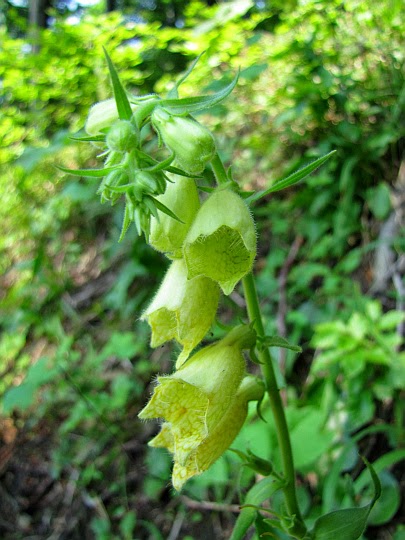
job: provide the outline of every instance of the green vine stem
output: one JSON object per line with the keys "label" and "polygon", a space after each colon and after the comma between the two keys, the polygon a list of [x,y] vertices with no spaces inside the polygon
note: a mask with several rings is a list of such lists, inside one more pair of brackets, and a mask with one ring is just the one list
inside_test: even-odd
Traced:
{"label": "green vine stem", "polygon": [[[283,473],[286,484],[283,490],[287,507],[291,517],[294,517],[294,523],[290,530],[291,534],[301,539],[306,536],[307,530],[302,518],[298,504],[296,495],[295,482],[295,472],[290,438],[286,419],[282,402],[277,384],[275,373],[273,366],[273,361],[268,348],[265,347],[259,351],[259,360],[262,362],[261,367],[276,427],[277,437],[283,465]],[[250,273],[242,279],[249,320],[254,324],[258,337],[264,337],[265,333],[254,279],[253,274]]]}
{"label": "green vine stem", "polygon": [[[273,366],[273,361],[268,348],[264,347],[259,350],[259,358],[261,362],[261,367],[275,423],[279,447],[282,460],[285,483],[283,490],[286,504],[289,514],[293,519],[293,523],[289,531],[292,536],[303,540],[307,535],[307,530],[298,505],[295,483],[295,472],[290,437],[285,414]],[[251,272],[242,280],[249,319],[254,325],[258,338],[265,338],[265,332],[253,274]],[[228,181],[225,169],[219,155],[216,154],[211,163],[218,185]]]}

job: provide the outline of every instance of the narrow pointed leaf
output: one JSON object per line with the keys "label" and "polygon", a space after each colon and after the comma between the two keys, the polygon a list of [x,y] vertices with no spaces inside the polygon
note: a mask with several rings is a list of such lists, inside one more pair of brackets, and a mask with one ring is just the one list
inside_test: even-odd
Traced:
{"label": "narrow pointed leaf", "polygon": [[172,218],[181,223],[185,223],[177,216],[166,206],[154,197],[150,196],[149,198],[150,198],[158,209],[159,210],[167,215]]}
{"label": "narrow pointed leaf", "polygon": [[78,169],[74,170],[60,166],[55,166],[61,171],[74,176],[87,177],[92,177],[99,178],[107,175],[111,172],[121,168],[121,164],[116,166],[107,168],[99,169]]}
{"label": "narrow pointed leaf", "polygon": [[212,107],[225,99],[232,91],[235,87],[237,83],[239,75],[239,71],[232,82],[224,88],[216,93],[211,95],[200,96],[178,99],[163,99],[161,102],[161,106],[168,112],[174,114],[182,114],[195,112]]}
{"label": "narrow pointed leaf", "polygon": [[198,186],[198,189],[203,192],[211,194],[216,188],[205,186]]}
{"label": "narrow pointed leaf", "polygon": [[121,120],[130,120],[132,116],[132,110],[126,93],[121,83],[117,72],[105,48],[104,51],[108,66],[113,88],[114,96],[116,102],[118,114]]}
{"label": "narrow pointed leaf", "polygon": [[334,150],[319,158],[308,165],[302,168],[283,179],[276,181],[269,189],[262,191],[257,192],[256,194],[246,199],[247,204],[251,204],[266,196],[271,193],[279,191],[291,186],[303,179],[322,165],[333,155],[337,152]]}
{"label": "narrow pointed leaf", "polygon": [[142,170],[145,170],[151,172],[156,172],[168,168],[174,159],[174,154],[171,154],[168,158],[160,162],[157,162],[153,165]]}
{"label": "narrow pointed leaf", "polygon": [[105,142],[105,136],[103,135],[95,135],[93,136],[84,136],[80,137],[70,136],[69,139],[80,142]]}
{"label": "narrow pointed leaf", "polygon": [[201,178],[201,175],[196,175],[190,174],[179,168],[174,166],[168,166],[166,169],[168,172],[189,178]]}
{"label": "narrow pointed leaf", "polygon": [[285,348],[291,350],[295,352],[302,352],[302,351],[301,347],[294,345],[290,344],[286,339],[280,336],[264,336],[266,337],[262,340],[261,344],[266,347],[274,347]]}
{"label": "narrow pointed leaf", "polygon": [[178,89],[180,86],[187,78],[193,70],[196,65],[201,57],[205,54],[205,51],[198,55],[197,57],[191,64],[190,66],[182,77],[178,80],[173,88],[172,88],[168,94],[168,98],[178,98]]}

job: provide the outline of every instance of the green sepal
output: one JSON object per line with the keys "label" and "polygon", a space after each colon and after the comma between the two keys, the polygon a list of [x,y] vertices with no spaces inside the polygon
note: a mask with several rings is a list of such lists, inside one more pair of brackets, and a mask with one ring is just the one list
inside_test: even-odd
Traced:
{"label": "green sepal", "polygon": [[203,192],[210,194],[217,188],[214,187],[202,186],[198,186],[198,189]]}
{"label": "green sepal", "polygon": [[245,453],[241,451],[234,449],[230,448],[229,450],[237,454],[244,462],[243,464],[263,476],[268,476],[273,475],[274,471],[273,465],[267,460],[261,458],[249,450]]}
{"label": "green sepal", "polygon": [[[264,363],[265,362],[261,362],[258,358],[255,351],[255,346],[250,349],[249,354],[252,362],[257,365],[263,365]],[[260,339],[259,337],[258,339]]]}
{"label": "green sepal", "polygon": [[79,142],[105,142],[105,136],[103,135],[95,135],[93,136],[84,136],[80,137],[70,136],[69,139]]}
{"label": "green sepal", "polygon": [[120,236],[118,242],[121,242],[124,238],[127,231],[130,225],[132,220],[130,216],[130,213],[127,202],[125,205],[124,215],[121,230]]}
{"label": "green sepal", "polygon": [[243,540],[249,528],[253,523],[257,515],[259,510],[261,510],[260,505],[277,491],[284,487],[284,483],[271,477],[266,477],[252,487],[246,495],[245,502],[241,507],[241,511],[234,526],[230,540]]}
{"label": "green sepal", "polygon": [[202,53],[198,55],[196,59],[192,62],[190,66],[182,77],[176,82],[174,87],[168,92],[168,98],[170,99],[172,98],[177,99],[178,97],[178,89],[180,86],[187,78],[191,73],[200,59],[205,53],[205,51],[202,52]]}
{"label": "green sepal", "polygon": [[157,209],[153,201],[147,196],[143,199],[144,206],[145,205],[146,206],[152,216],[159,221],[159,217]]}
{"label": "green sepal", "polygon": [[135,187],[134,186],[133,182],[128,184],[124,184],[120,186],[108,186],[108,189],[113,192],[116,193],[125,193],[129,190],[128,189]]}
{"label": "green sepal", "polygon": [[169,113],[179,115],[184,114],[188,114],[209,108],[215,106],[229,96],[229,95],[236,86],[239,76],[239,70],[231,83],[221,90],[214,94],[210,95],[192,97],[188,98],[174,99],[162,99],[159,105]]}
{"label": "green sepal", "polygon": [[253,195],[247,198],[245,202],[248,204],[251,204],[256,202],[262,198],[270,194],[275,192],[280,191],[295,184],[307,176],[318,168],[326,162],[330,157],[336,153],[336,149],[327,154],[310,163],[310,164],[304,167],[293,173],[287,177],[276,181],[269,189],[257,192]]}
{"label": "green sepal", "polygon": [[284,338],[280,336],[265,336],[258,339],[258,345],[260,348],[275,347],[288,349],[298,353],[302,352],[302,348],[296,345],[291,344]]}
{"label": "green sepal", "polygon": [[197,175],[188,173],[185,171],[177,167],[173,166],[169,166],[166,170],[171,173],[175,174],[189,178],[201,178],[201,175]]}
{"label": "green sepal", "polygon": [[132,110],[128,98],[124,89],[121,83],[117,72],[105,48],[103,48],[104,52],[106,58],[111,79],[112,83],[114,96],[116,103],[119,116],[120,120],[130,120],[132,117]]}
{"label": "green sepal", "polygon": [[261,408],[264,401],[264,395],[263,398],[257,402],[256,407],[256,412],[258,416],[264,423],[268,423],[262,413]]}
{"label": "green sepal", "polygon": [[362,458],[370,473],[374,487],[374,494],[370,503],[362,507],[355,507],[334,511],[324,515],[318,518],[311,533],[312,540],[333,540],[340,538],[347,540],[357,540],[362,534],[367,524],[367,519],[371,510],[381,494],[381,484],[377,475],[371,464],[363,456]]}
{"label": "green sepal", "polygon": [[74,170],[60,166],[56,166],[56,168],[68,174],[75,176],[80,176],[100,178],[109,174],[109,173],[119,169],[123,166],[118,165],[112,167],[100,169],[76,169]]}
{"label": "green sepal", "polygon": [[168,170],[168,168],[173,161],[175,157],[172,153],[168,158],[160,162],[157,162],[149,167],[142,169],[149,172],[155,172],[163,170]]}
{"label": "green sepal", "polygon": [[154,203],[157,209],[164,213],[170,217],[181,223],[185,223],[183,221],[166,206],[157,199],[151,196],[148,197],[154,202]]}

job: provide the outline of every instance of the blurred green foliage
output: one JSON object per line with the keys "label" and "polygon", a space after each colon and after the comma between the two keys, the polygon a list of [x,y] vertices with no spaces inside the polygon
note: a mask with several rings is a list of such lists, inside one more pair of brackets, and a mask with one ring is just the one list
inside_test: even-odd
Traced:
{"label": "blurred green foliage", "polygon": [[[259,229],[258,283],[269,335],[280,333],[280,320],[285,324],[290,342],[302,345],[304,353],[280,355],[279,382],[288,381],[288,414],[302,486],[302,505],[311,524],[323,511],[368,502],[370,485],[359,473],[358,451],[367,454],[380,473],[388,504],[374,510],[370,524],[387,527],[394,537],[402,538],[396,515],[400,497],[398,463],[404,459],[403,396],[405,369],[400,334],[400,296],[390,280],[379,298],[371,300],[375,254],[381,245],[380,230],[396,209],[397,177],[403,155],[405,126],[404,41],[399,0],[369,4],[358,0],[310,2],[278,2],[259,9],[250,2],[232,2],[210,7],[195,1],[185,5],[183,28],[162,26],[155,18],[139,23],[118,13],[85,15],[78,24],[59,17],[52,27],[40,33],[35,54],[32,39],[12,37],[1,27],[0,74],[0,207],[1,335],[0,386],[2,415],[11,417],[19,429],[47,423],[54,430],[53,475],[73,475],[93,509],[90,528],[95,538],[149,538],[167,537],[175,518],[170,508],[160,520],[163,537],[142,504],[134,504],[140,492],[155,509],[170,500],[168,455],[145,449],[145,428],[135,418],[145,399],[151,374],[171,371],[172,351],[165,349],[149,352],[147,328],[136,320],[165,270],[165,262],[129,232],[123,244],[118,244],[123,208],[99,206],[92,180],[62,176],[54,164],[75,168],[94,166],[96,152],[70,140],[69,134],[80,132],[91,104],[112,95],[101,47],[107,48],[128,90],[136,94],[168,92],[177,76],[203,51],[207,51],[181,89],[184,96],[217,90],[241,70],[238,87],[227,101],[204,114],[202,119],[215,132],[221,154],[245,189],[264,189],[278,178],[334,148],[338,156],[301,186],[270,197],[254,207]],[[208,498],[233,503],[238,490],[243,497],[253,480],[253,471],[239,470],[239,458],[228,452],[205,475],[190,482],[185,492],[199,501]],[[263,438],[263,425],[252,421],[241,434],[234,447],[277,460],[275,434]],[[225,299],[221,313],[225,322],[243,316],[237,297]],[[404,250],[400,229],[388,244],[395,260]],[[199,528],[198,511],[185,529],[193,538]],[[134,455],[143,468],[131,485]],[[132,454],[126,449],[133,438],[143,442]],[[99,495],[106,488],[109,494],[105,506]],[[363,538],[379,538],[375,528]],[[182,512],[182,502],[169,502]],[[290,263],[291,245],[298,246]],[[274,496],[274,509],[282,503]],[[347,488],[350,474],[355,481]]]}

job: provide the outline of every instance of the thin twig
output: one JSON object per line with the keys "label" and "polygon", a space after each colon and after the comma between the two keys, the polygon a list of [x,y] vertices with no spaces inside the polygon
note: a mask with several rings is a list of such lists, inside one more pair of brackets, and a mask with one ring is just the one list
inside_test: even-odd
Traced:
{"label": "thin twig", "polygon": [[196,501],[185,496],[182,496],[181,499],[184,504],[189,508],[199,510],[206,510],[219,512],[223,512],[240,513],[241,509],[239,505],[234,505],[224,504],[207,501]]}

